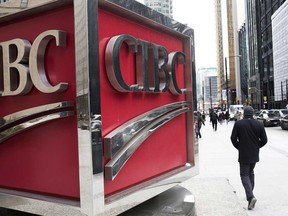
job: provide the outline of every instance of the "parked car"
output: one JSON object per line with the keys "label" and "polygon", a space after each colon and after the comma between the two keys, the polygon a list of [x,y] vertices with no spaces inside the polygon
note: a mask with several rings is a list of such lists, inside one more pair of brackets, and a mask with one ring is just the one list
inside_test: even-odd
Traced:
{"label": "parked car", "polygon": [[235,119],[234,117],[237,112],[237,111],[243,115],[244,110],[243,105],[230,105],[229,109],[230,119],[231,120],[235,120]]}
{"label": "parked car", "polygon": [[258,116],[263,113],[268,113],[268,110],[264,109],[260,109],[262,110],[254,110],[254,116],[253,114],[254,119],[257,119]]}
{"label": "parked car", "polygon": [[257,116],[262,112],[259,110],[255,109],[254,111],[254,115]]}
{"label": "parked car", "polygon": [[269,113],[269,110],[265,109],[261,109],[259,114],[264,113]]}
{"label": "parked car", "polygon": [[281,118],[282,117],[286,117],[284,116],[288,115],[288,109],[280,109]]}
{"label": "parked car", "polygon": [[266,113],[266,111],[259,114],[259,117],[258,115],[257,120],[263,123],[265,127],[268,126],[279,126],[280,124],[280,117],[278,117],[274,114],[272,110],[268,110]]}
{"label": "parked car", "polygon": [[257,119],[257,118],[261,112],[260,110],[254,110],[254,113],[253,118],[256,119]]}
{"label": "parked car", "polygon": [[283,130],[288,130],[288,115],[286,115],[286,116],[280,119],[280,125]]}
{"label": "parked car", "polygon": [[288,115],[288,109],[277,109],[273,110],[275,115],[281,117],[282,118],[287,115]]}

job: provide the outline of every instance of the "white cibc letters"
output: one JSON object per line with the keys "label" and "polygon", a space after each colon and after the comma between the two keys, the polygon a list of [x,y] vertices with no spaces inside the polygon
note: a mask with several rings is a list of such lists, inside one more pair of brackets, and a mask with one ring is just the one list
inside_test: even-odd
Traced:
{"label": "white cibc letters", "polygon": [[53,87],[48,81],[45,70],[45,63],[44,63],[46,47],[51,40],[55,38],[57,46],[66,46],[66,32],[55,30],[50,30],[42,33],[36,38],[32,45],[30,42],[24,39],[14,39],[0,43],[0,57],[2,60],[3,68],[0,67],[0,75],[3,76],[3,84],[0,82],[0,96],[9,96],[24,95],[30,92],[33,86],[33,85],[40,91],[44,93],[54,93],[63,91],[67,89],[68,85],[67,83],[59,83]]}

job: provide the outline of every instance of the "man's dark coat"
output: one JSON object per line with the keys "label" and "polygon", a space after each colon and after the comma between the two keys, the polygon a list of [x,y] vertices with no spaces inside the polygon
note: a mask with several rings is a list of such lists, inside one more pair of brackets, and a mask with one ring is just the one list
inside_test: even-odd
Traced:
{"label": "man's dark coat", "polygon": [[232,132],[231,136],[231,140],[234,147],[238,149],[239,154],[238,161],[241,163],[255,163],[259,161],[259,149],[264,146],[267,142],[267,136],[263,124],[252,118],[245,118],[243,119],[235,122]]}

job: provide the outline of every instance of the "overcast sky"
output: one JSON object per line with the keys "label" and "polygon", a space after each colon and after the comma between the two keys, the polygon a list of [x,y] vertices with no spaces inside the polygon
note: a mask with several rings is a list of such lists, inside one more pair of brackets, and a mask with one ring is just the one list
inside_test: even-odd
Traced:
{"label": "overcast sky", "polygon": [[186,24],[190,27],[194,29],[195,38],[195,42],[196,68],[203,67],[216,67],[216,56],[215,21],[214,4],[214,0],[173,0],[173,18],[181,23]]}
{"label": "overcast sky", "polygon": [[[216,67],[216,36],[215,21],[214,0],[173,0],[173,18],[181,23],[186,24],[194,30],[195,38],[195,42],[196,68],[207,67]],[[237,0],[238,7],[238,14],[240,21],[238,21],[238,26],[242,25],[244,21],[244,11],[243,0]],[[138,0],[139,2],[144,3],[144,0]],[[223,11],[222,16],[223,18]]]}

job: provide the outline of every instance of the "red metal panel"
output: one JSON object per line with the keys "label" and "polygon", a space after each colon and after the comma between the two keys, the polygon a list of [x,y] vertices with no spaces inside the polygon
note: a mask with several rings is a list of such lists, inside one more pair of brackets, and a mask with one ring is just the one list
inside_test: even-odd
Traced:
{"label": "red metal panel", "polygon": [[[118,92],[112,87],[107,78],[105,70],[105,49],[109,39],[114,36],[123,34],[127,34],[139,39],[147,41],[163,46],[167,49],[168,53],[176,51],[183,52],[183,41],[176,37],[152,28],[148,27],[108,12],[99,9],[99,30],[101,85],[101,104],[103,137],[117,127],[129,120],[152,109],[171,103],[185,100],[184,95],[173,95],[168,91],[164,93],[152,93]],[[113,181],[105,180],[105,196],[110,195],[120,191],[184,165],[187,160],[186,153],[186,126],[185,115],[181,115],[176,118],[162,127],[149,137],[131,157]],[[124,48],[121,55],[121,62],[122,74],[126,82],[130,84],[135,83],[136,78],[135,73],[135,60],[132,54],[128,53]],[[184,88],[184,77],[183,66],[179,66],[177,70],[177,81],[181,89]]]}
{"label": "red metal panel", "polygon": [[[39,126],[11,138],[0,144],[0,187],[39,193],[72,198],[79,199],[79,181],[78,158],[77,131],[77,117],[75,115],[71,117],[53,121],[44,125]],[[19,111],[33,107],[56,102],[67,101],[76,101],[75,61],[74,42],[74,32],[73,7],[70,6],[23,19],[0,26],[0,42],[7,41],[12,39],[19,38],[29,40],[31,44],[38,35],[47,30],[61,30],[67,32],[67,47],[56,47],[55,41],[49,43],[45,55],[45,67],[47,75],[51,84],[56,84],[60,82],[67,82],[69,86],[67,90],[60,93],[48,94],[42,93],[33,87],[32,91],[26,95],[20,96],[16,96],[0,97],[0,116],[4,116]],[[2,78],[1,69],[0,67],[0,73]]]}

